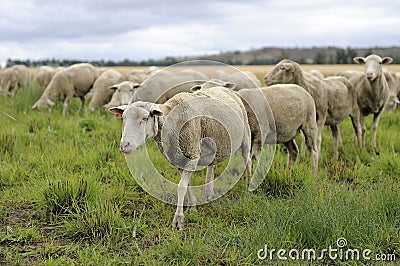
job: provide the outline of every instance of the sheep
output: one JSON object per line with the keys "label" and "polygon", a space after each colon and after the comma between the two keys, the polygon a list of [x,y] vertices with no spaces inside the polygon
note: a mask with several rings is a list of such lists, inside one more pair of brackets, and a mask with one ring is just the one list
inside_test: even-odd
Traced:
{"label": "sheep", "polygon": [[38,89],[47,87],[47,86],[50,82],[52,78],[58,70],[55,69],[55,68],[48,66],[40,66],[34,76],[33,80],[33,84],[35,88],[39,88]]}
{"label": "sheep", "polygon": [[[208,200],[213,199],[213,182],[216,164],[226,159],[241,148],[246,168],[246,176],[250,177],[250,130],[245,109],[240,98],[232,90],[222,87],[214,87],[199,90],[192,93],[179,93],[163,104],[158,104],[139,101],[126,105],[110,108],[110,112],[122,115],[123,119],[123,131],[119,149],[126,154],[133,152],[147,140],[153,138],[164,156],[176,167],[181,170],[181,179],[178,185],[178,196],[177,207],[172,224],[173,228],[183,229],[184,224],[184,217],[183,208],[185,195],[188,191],[189,206],[196,206],[196,199],[189,186],[192,174],[198,165],[207,166],[206,181],[206,195]],[[202,141],[212,138],[215,152],[212,156],[203,159],[202,150]]]}
{"label": "sheep", "polygon": [[364,71],[364,75],[360,76],[353,76],[350,81],[357,91],[357,101],[360,114],[360,121],[362,129],[361,142],[363,147],[365,144],[365,138],[366,128],[364,120],[364,117],[370,114],[374,115],[371,129],[372,133],[371,147],[376,149],[376,137],[379,119],[389,96],[389,89],[388,84],[382,70],[382,64],[389,64],[394,60],[390,57],[386,57],[382,58],[374,53],[365,58],[363,57],[356,57],[352,59],[357,63],[365,65]]}
{"label": "sheep", "polygon": [[400,82],[398,78],[396,76],[395,72],[384,69],[383,72],[384,75],[388,84],[389,89],[389,93],[388,100],[385,106],[385,111],[389,113],[393,112],[396,108],[399,103],[400,105],[399,97],[398,99],[400,92]]}
{"label": "sheep", "polygon": [[324,74],[318,70],[316,69],[312,69],[308,71],[308,73],[318,78],[323,79],[325,78]]}
{"label": "sheep", "polygon": [[0,94],[7,95],[11,95],[9,96],[15,97],[17,89],[28,85],[29,83],[30,75],[28,70],[26,66],[24,65],[15,65],[11,67],[6,69],[2,74],[1,85],[0,90]]}
{"label": "sheep", "polygon": [[[294,139],[301,130],[305,137],[307,148],[309,149],[314,173],[317,173],[319,153],[317,145],[317,141],[318,131],[316,119],[316,111],[314,101],[310,94],[301,87],[294,84],[279,84],[266,87],[262,87],[260,90],[254,89],[243,89],[238,91],[245,104],[251,131],[251,156],[259,161],[260,154],[262,145],[266,142],[269,144],[281,143],[288,149],[288,159],[287,164],[289,168],[295,163],[298,153],[298,149]],[[273,119],[269,113],[272,111]],[[270,125],[272,121],[275,125]],[[261,136],[263,132],[265,136]],[[261,108],[265,110],[257,109]]]}
{"label": "sheep", "polygon": [[129,81],[123,81],[123,82],[116,84],[113,85],[107,88],[111,93],[112,95],[111,100],[106,104],[102,106],[107,109],[116,106],[128,104],[135,91],[140,85],[140,84]]}
{"label": "sheep", "polygon": [[85,63],[78,63],[56,73],[38,101],[33,105],[32,109],[41,109],[46,108],[50,109],[54,105],[56,100],[60,99],[64,101],[62,113],[65,117],[70,100],[74,97],[79,97],[81,101],[81,106],[79,112],[86,102],[84,96],[89,92],[98,76],[98,72],[91,64]]}
{"label": "sheep", "polygon": [[264,80],[267,85],[282,83],[295,84],[299,85],[310,93],[314,100],[316,108],[318,132],[317,144],[319,153],[321,150],[321,136],[324,125],[329,125],[332,131],[332,135],[334,140],[334,159],[338,159],[338,144],[340,141],[340,129],[339,124],[348,116],[352,117],[353,127],[361,147],[361,129],[358,110],[356,107],[356,94],[350,83],[343,77],[336,77],[321,79],[315,77],[309,74],[305,74],[297,63],[287,59],[284,59],[279,63],[265,75]]}
{"label": "sheep", "polygon": [[147,79],[142,83],[140,85],[134,93],[133,97],[131,98],[130,103],[138,101],[156,102],[161,95],[166,91],[175,86],[181,83],[186,81],[201,80],[208,80],[208,77],[200,72],[196,71],[192,69],[184,69],[176,72],[172,71],[176,69],[167,68],[168,70],[159,71],[151,76],[151,78]]}
{"label": "sheep", "polygon": [[259,80],[253,72],[247,71],[237,71],[233,73],[228,73],[222,69],[218,69],[220,70],[217,70],[213,78],[216,79],[236,84],[235,89],[233,90],[238,91],[245,88],[259,88],[261,85]]}
{"label": "sheep", "polygon": [[88,107],[89,111],[93,111],[97,108],[109,102],[111,99],[114,91],[110,89],[110,86],[119,83],[122,76],[119,72],[113,69],[108,69],[101,74],[96,80],[93,85],[91,92],[91,98]]}

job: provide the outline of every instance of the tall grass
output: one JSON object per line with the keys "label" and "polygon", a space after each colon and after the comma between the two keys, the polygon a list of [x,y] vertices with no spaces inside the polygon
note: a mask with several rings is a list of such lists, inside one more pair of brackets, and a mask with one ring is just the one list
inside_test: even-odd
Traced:
{"label": "tall grass", "polygon": [[[130,174],[123,155],[117,150],[121,131],[121,121],[102,111],[78,114],[79,100],[72,101],[67,117],[61,116],[61,104],[57,104],[52,112],[31,110],[32,105],[41,94],[30,87],[18,92],[16,99],[0,97],[0,264],[19,265],[119,265],[123,264],[142,265],[262,265],[281,262],[275,256],[275,261],[257,259],[257,251],[265,246],[277,249],[321,249],[336,245],[336,239],[345,237],[349,248],[371,249],[373,254],[393,253],[400,259],[400,188],[398,184],[400,175],[399,110],[382,116],[378,133],[378,148],[361,150],[351,141],[352,133],[351,122],[347,119],[341,126],[343,144],[340,148],[339,161],[332,161],[332,142],[329,130],[324,130],[319,175],[312,177],[307,151],[290,170],[286,168],[287,153],[279,145],[270,172],[259,188],[252,192],[247,192],[245,182],[242,178],[231,191],[217,201],[199,207],[197,212],[185,213],[185,229],[181,231],[171,230],[171,223],[176,207],[155,199],[142,190]],[[180,175],[159,153],[154,143],[148,142],[147,146],[157,170],[177,183]],[[357,264],[353,261],[336,261],[326,258],[313,264]],[[196,185],[203,182],[204,170],[195,177]],[[309,261],[297,261],[307,266]],[[367,118],[367,125],[371,124],[371,117]],[[371,139],[368,131],[367,142]]]}

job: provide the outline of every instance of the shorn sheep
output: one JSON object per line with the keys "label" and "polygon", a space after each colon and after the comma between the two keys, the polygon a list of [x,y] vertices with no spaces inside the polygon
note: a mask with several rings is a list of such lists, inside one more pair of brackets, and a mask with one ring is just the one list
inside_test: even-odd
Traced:
{"label": "shorn sheep", "polygon": [[286,59],[281,61],[265,75],[264,80],[267,85],[278,84],[296,84],[304,88],[313,98],[315,103],[316,109],[318,131],[317,144],[320,152],[322,131],[324,125],[329,125],[332,131],[332,135],[334,140],[334,158],[338,158],[338,143],[340,139],[340,130],[339,125],[349,114],[352,120],[354,129],[361,145],[361,131],[355,91],[349,82],[343,77],[338,77],[321,79],[315,77],[310,74],[305,74],[301,68],[296,62]]}
{"label": "shorn sheep", "polygon": [[382,69],[382,64],[390,64],[393,60],[392,58],[388,57],[381,58],[379,55],[371,54],[365,58],[363,57],[354,57],[354,62],[365,65],[364,71],[364,75],[358,75],[350,78],[350,81],[357,91],[357,101],[360,114],[360,119],[362,130],[361,142],[364,147],[365,143],[365,138],[366,128],[364,120],[364,117],[370,114],[373,114],[373,120],[371,129],[372,133],[371,147],[376,149],[376,138],[379,119],[389,96],[389,87]]}
{"label": "shorn sheep", "polygon": [[[298,151],[294,138],[302,131],[305,137],[306,145],[310,152],[313,170],[316,174],[318,167],[318,162],[319,152],[317,146],[317,136],[318,132],[316,120],[316,113],[314,101],[310,94],[301,87],[297,85],[289,84],[279,84],[261,88],[262,96],[258,89],[241,89],[238,93],[244,101],[249,120],[252,137],[252,145],[251,152],[252,156],[259,161],[259,157],[264,140],[270,144],[281,143],[288,149],[288,167],[291,167],[295,162],[297,157]],[[267,120],[269,116],[269,108],[272,113],[275,125],[269,126],[270,130],[275,128],[276,136],[271,136],[274,132],[268,132],[269,136],[261,137],[260,124],[267,128],[270,121],[256,121],[259,120]],[[259,107],[267,109],[267,113],[260,118],[256,118],[254,112],[255,108]],[[265,105],[263,97],[267,100],[269,107]],[[258,113],[262,114],[262,111]]]}
{"label": "shorn sheep", "polygon": [[395,73],[395,72],[387,70],[384,69],[383,72],[387,81],[389,89],[389,93],[388,100],[385,106],[385,111],[389,113],[393,112],[400,103],[399,98],[398,99],[400,92],[400,82]]}
{"label": "shorn sheep", "polygon": [[38,101],[33,105],[33,109],[39,108],[40,109],[44,108],[51,109],[57,99],[63,100],[63,109],[62,113],[65,117],[70,100],[74,97],[79,97],[81,100],[81,105],[80,109],[84,106],[85,100],[84,96],[89,92],[98,76],[98,72],[91,64],[85,63],[80,63],[71,66],[61,71],[56,73]]}
{"label": "shorn sheep", "polygon": [[[211,200],[214,196],[213,187],[214,174],[217,162],[222,162],[235,152],[241,149],[246,168],[247,179],[250,179],[250,130],[245,109],[239,96],[229,89],[222,87],[214,87],[200,90],[193,93],[179,93],[163,104],[156,104],[148,102],[135,102],[131,104],[110,108],[110,112],[122,115],[123,121],[123,131],[120,146],[121,151],[128,154],[134,151],[149,139],[153,138],[164,155],[174,166],[181,170],[181,179],[178,186],[178,198],[176,212],[172,224],[174,228],[182,229],[184,224],[184,216],[183,209],[185,195],[188,191],[188,202],[190,206],[196,206],[196,199],[189,186],[192,174],[198,165],[204,164],[207,168],[205,189],[207,198]],[[202,158],[203,141],[211,138],[215,152],[212,157]],[[209,114],[215,114],[224,119],[222,124],[218,121],[210,118]]]}

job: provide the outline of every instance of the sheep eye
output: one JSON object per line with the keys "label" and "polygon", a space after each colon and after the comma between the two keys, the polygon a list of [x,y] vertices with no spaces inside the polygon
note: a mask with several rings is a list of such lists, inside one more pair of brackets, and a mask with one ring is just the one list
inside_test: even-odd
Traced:
{"label": "sheep eye", "polygon": [[140,124],[145,123],[148,121],[148,117],[146,115],[145,118],[144,116],[140,122]]}

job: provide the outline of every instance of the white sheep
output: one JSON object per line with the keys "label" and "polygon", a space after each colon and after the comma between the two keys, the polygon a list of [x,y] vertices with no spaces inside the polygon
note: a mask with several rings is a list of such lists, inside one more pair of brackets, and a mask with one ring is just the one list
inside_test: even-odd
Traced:
{"label": "white sheep", "polygon": [[140,85],[140,84],[134,82],[128,81],[123,81],[123,82],[110,86],[107,88],[112,94],[111,100],[106,104],[102,106],[107,109],[116,106],[128,104],[131,98],[136,90]]}
{"label": "white sheep", "polygon": [[400,81],[397,77],[395,73],[395,72],[384,69],[383,72],[387,81],[389,89],[389,93],[388,100],[385,106],[385,111],[389,113],[393,112],[400,103],[399,97],[400,95]]}
{"label": "white sheep", "polygon": [[90,101],[88,107],[89,111],[93,111],[97,108],[107,103],[111,100],[114,90],[109,89],[111,85],[117,84],[120,80],[122,76],[119,72],[113,69],[108,69],[101,74],[96,80],[93,85],[93,87],[90,92],[91,96]]}
{"label": "white sheep", "polygon": [[361,129],[358,111],[356,107],[356,94],[354,89],[350,83],[343,77],[336,77],[321,79],[315,77],[310,74],[305,74],[301,68],[296,62],[286,59],[284,59],[266,74],[264,80],[267,85],[276,84],[296,84],[302,87],[311,94],[314,100],[316,108],[318,132],[318,138],[317,143],[319,153],[321,150],[321,138],[324,125],[329,125],[332,131],[332,135],[334,140],[334,158],[338,159],[338,144],[340,141],[340,129],[339,125],[347,116],[351,117],[355,133],[359,140],[359,145],[361,145]]}
{"label": "white sheep", "polygon": [[47,86],[50,82],[52,78],[55,74],[58,71],[54,68],[49,66],[42,66],[38,68],[33,78],[33,84],[35,88],[39,88],[38,89],[47,87]]}
{"label": "white sheep", "polygon": [[56,73],[38,101],[33,105],[33,109],[37,108],[42,109],[44,108],[51,109],[57,99],[63,100],[63,109],[62,113],[65,117],[70,100],[74,97],[79,97],[81,101],[81,106],[79,110],[84,106],[85,102],[84,96],[89,92],[98,76],[98,72],[91,64],[85,63],[78,63]]}
{"label": "white sheep", "polygon": [[361,143],[364,147],[365,141],[366,125],[365,127],[364,117],[370,114],[374,115],[371,129],[372,133],[371,147],[376,148],[376,137],[379,119],[389,96],[389,89],[384,73],[383,75],[382,66],[384,64],[389,64],[394,60],[389,57],[382,58],[375,54],[371,54],[365,58],[361,57],[356,57],[353,59],[356,63],[365,64],[364,75],[351,77],[350,81],[357,91],[357,101],[360,114],[360,121],[362,129]]}
{"label": "white sheep", "polygon": [[236,71],[233,73],[229,73],[224,70],[220,69],[218,70],[217,70],[213,78],[216,79],[228,82],[233,83],[236,85],[234,89],[236,91],[238,91],[245,88],[258,88],[261,86],[260,81],[254,73],[250,71]]}
{"label": "white sheep", "polygon": [[[252,137],[251,155],[258,161],[260,156],[261,148],[264,142],[270,144],[281,143],[288,149],[288,167],[291,167],[295,162],[297,157],[298,151],[294,138],[302,131],[305,137],[306,145],[310,152],[313,170],[316,174],[318,167],[318,161],[319,153],[317,145],[317,138],[318,130],[316,120],[316,113],[314,101],[310,94],[301,87],[293,84],[278,84],[259,89],[243,89],[237,92],[244,101],[249,120]],[[270,119],[271,115],[268,113],[272,111],[273,119]],[[267,136],[262,136],[263,132]],[[270,124],[274,121],[274,125]]]}
{"label": "white sheep", "polygon": [[9,96],[15,97],[18,88],[24,87],[28,85],[29,83],[30,75],[28,70],[26,66],[24,65],[15,65],[11,67],[6,69],[2,74],[1,84],[0,89],[0,94],[7,95],[11,95]]}
{"label": "white sheep", "polygon": [[[163,104],[156,104],[148,102],[135,102],[131,104],[110,108],[110,112],[122,115],[124,122],[120,148],[123,153],[131,153],[145,143],[147,139],[155,139],[164,156],[176,167],[181,170],[181,179],[178,185],[178,199],[176,212],[172,224],[174,228],[182,229],[184,220],[183,205],[186,192],[188,192],[189,206],[196,206],[196,199],[189,186],[192,174],[198,165],[207,165],[206,182],[206,195],[209,200],[213,198],[213,182],[216,164],[225,160],[240,148],[242,149],[242,154],[246,167],[247,178],[250,178],[250,129],[248,124],[246,112],[240,98],[232,91],[223,87],[214,87],[200,90],[193,93],[179,93]],[[215,150],[214,155],[203,159],[202,148],[202,141],[212,138]],[[209,116],[218,117],[222,119],[221,123]]]}
{"label": "white sheep", "polygon": [[337,145],[340,140],[339,127],[339,123],[343,121],[349,115],[353,122],[354,131],[359,140],[361,146],[361,128],[359,119],[358,108],[355,107],[356,103],[356,94],[350,83],[344,78],[337,77],[333,78],[320,79],[315,77],[310,74],[305,74],[301,68],[296,62],[286,59],[281,61],[265,75],[264,80],[266,85],[279,84],[295,84],[299,85],[309,92],[313,98],[315,103],[317,115],[318,136],[317,143],[319,153],[321,150],[321,138],[324,125],[329,125],[332,131],[332,135],[334,139],[334,159],[338,157]]}
{"label": "white sheep", "polygon": [[178,71],[172,68],[173,69],[163,70],[159,71],[152,75],[151,78],[147,79],[138,87],[130,101],[131,102],[139,101],[156,102],[160,96],[171,88],[183,82],[197,80],[208,80],[207,76],[200,72],[192,69],[185,69]]}

